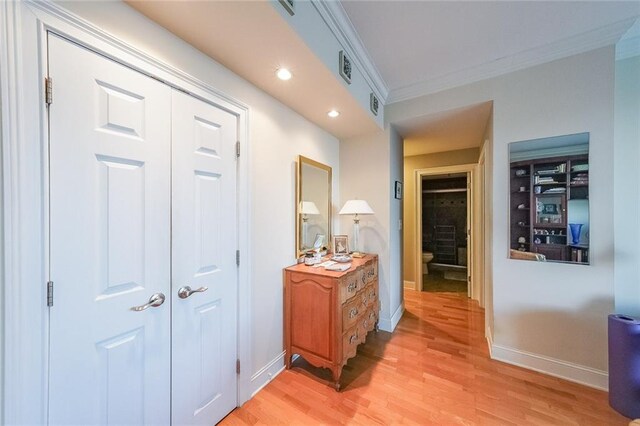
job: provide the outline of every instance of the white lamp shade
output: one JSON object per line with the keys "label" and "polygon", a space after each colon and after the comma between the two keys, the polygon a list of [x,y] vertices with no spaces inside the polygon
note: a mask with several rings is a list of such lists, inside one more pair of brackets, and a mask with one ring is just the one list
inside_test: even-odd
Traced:
{"label": "white lamp shade", "polygon": [[345,215],[354,214],[363,215],[374,214],[374,212],[367,202],[364,200],[360,200],[356,199],[354,200],[348,200],[342,208],[339,213],[341,215]]}
{"label": "white lamp shade", "polygon": [[320,213],[317,207],[314,202],[310,201],[301,201],[300,204],[300,214],[316,215],[320,214]]}

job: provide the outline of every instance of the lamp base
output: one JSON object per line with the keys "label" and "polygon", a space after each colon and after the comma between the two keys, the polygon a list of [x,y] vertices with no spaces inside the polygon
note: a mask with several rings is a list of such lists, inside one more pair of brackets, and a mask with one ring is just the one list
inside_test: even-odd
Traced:
{"label": "lamp base", "polygon": [[358,252],[352,252],[351,255],[354,258],[362,258],[366,256],[366,253]]}

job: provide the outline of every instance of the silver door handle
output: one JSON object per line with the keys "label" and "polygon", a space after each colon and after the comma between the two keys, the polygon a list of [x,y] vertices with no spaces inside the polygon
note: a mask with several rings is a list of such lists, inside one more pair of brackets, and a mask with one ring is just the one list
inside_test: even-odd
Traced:
{"label": "silver door handle", "polygon": [[194,293],[200,292],[204,292],[208,290],[208,287],[204,287],[204,286],[194,290],[192,290],[190,286],[183,286],[185,287],[181,287],[178,291],[178,295],[181,299],[185,299],[192,295]]}
{"label": "silver door handle", "polygon": [[145,310],[150,307],[158,307],[164,303],[165,299],[165,295],[162,293],[156,293],[152,295],[147,303],[143,305],[137,306],[132,307],[131,310],[136,311],[141,311]]}

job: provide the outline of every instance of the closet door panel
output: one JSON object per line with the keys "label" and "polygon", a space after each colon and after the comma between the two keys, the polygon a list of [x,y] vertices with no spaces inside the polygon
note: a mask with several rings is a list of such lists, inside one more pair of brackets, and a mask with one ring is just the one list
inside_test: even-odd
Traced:
{"label": "closet door panel", "polygon": [[236,406],[237,396],[236,364],[237,296],[238,278],[236,260],[237,237],[236,166],[235,147],[237,131],[237,118],[224,110],[174,90],[172,108],[173,169],[172,174],[173,205],[172,210],[173,341],[172,346],[172,418],[174,424],[215,424]]}
{"label": "closet door panel", "polygon": [[54,302],[50,312],[49,424],[168,424],[170,416],[170,303],[138,311],[130,308],[146,304],[154,293],[170,294],[170,115],[171,89],[161,83],[51,33],[48,37],[49,71],[55,85],[55,99],[50,108],[50,194],[50,278],[54,283]]}

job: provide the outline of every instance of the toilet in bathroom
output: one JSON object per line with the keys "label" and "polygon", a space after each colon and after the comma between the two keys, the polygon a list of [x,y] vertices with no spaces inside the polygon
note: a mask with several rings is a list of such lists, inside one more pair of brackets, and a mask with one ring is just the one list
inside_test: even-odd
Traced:
{"label": "toilet in bathroom", "polygon": [[422,255],[423,270],[423,274],[428,274],[428,268],[427,264],[431,261],[433,260],[433,253],[429,252],[423,252]]}

